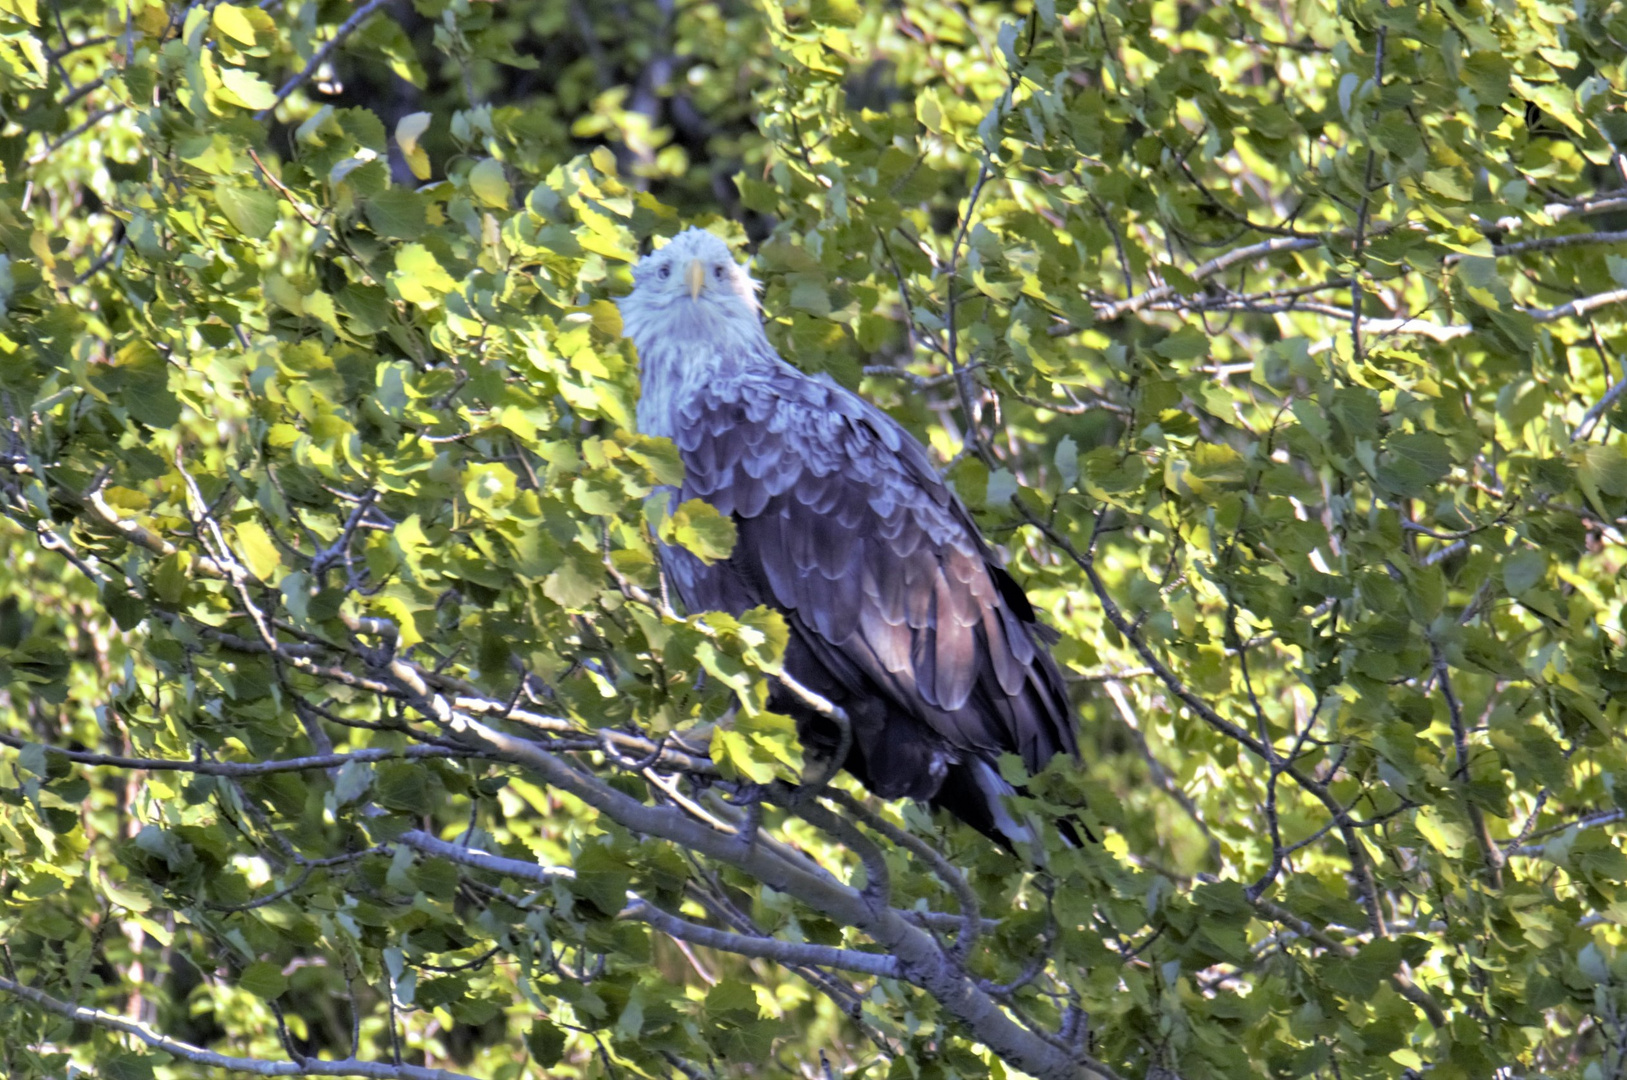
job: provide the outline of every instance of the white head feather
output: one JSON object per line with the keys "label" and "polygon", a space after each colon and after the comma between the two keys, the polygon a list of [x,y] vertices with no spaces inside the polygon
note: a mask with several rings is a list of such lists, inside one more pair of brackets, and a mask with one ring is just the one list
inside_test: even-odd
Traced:
{"label": "white head feather", "polygon": [[735,260],[724,240],[698,228],[690,228],[639,261],[633,268],[634,290],[619,301],[625,335],[631,338],[639,351],[642,389],[638,413],[639,430],[652,434],[669,434],[674,412],[696,390],[755,368],[779,362],[764,334],[757,298],[757,284]]}

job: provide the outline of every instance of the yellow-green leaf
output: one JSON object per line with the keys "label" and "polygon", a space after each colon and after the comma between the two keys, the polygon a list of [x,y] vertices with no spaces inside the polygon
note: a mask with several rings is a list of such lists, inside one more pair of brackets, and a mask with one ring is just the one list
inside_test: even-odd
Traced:
{"label": "yellow-green leaf", "polygon": [[426,112],[414,112],[404,116],[396,123],[395,138],[406,162],[416,178],[426,181],[431,175],[431,166],[426,152],[419,146],[418,141],[427,129],[433,115]]}
{"label": "yellow-green leaf", "polygon": [[270,85],[258,75],[241,68],[223,66],[218,69],[221,84],[219,96],[230,103],[252,110],[269,109],[276,102],[276,94]]}
{"label": "yellow-green leaf", "polygon": [[282,565],[281,554],[266,530],[259,522],[251,520],[236,524],[236,533],[244,562],[257,579],[268,582],[273,581],[277,571]]}
{"label": "yellow-green leaf", "polygon": [[708,564],[727,558],[733,550],[736,539],[736,529],[732,519],[723,517],[713,506],[697,499],[692,499],[679,506],[663,525],[663,539],[683,547],[699,557]]}
{"label": "yellow-green leaf", "polygon": [[396,254],[396,268],[389,276],[389,282],[401,299],[424,308],[432,308],[438,304],[441,296],[456,289],[457,283],[442,267],[434,255],[421,244],[409,243],[401,247]]}
{"label": "yellow-green leaf", "polygon": [[257,43],[254,27],[247,13],[241,8],[228,4],[219,4],[213,9],[212,18],[215,28],[225,35],[245,45],[253,46]]}
{"label": "yellow-green leaf", "polygon": [[510,201],[511,188],[501,163],[494,159],[488,158],[477,163],[468,175],[468,181],[472,192],[484,203],[493,207],[507,209]]}

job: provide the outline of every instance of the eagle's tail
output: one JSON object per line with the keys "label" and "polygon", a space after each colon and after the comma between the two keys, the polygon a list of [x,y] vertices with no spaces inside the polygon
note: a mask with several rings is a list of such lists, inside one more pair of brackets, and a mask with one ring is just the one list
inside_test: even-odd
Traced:
{"label": "eagle's tail", "polygon": [[[1016,815],[1008,799],[1023,792],[1006,781],[991,762],[975,759],[951,771],[932,801],[934,806],[945,810],[973,827],[1007,850],[1015,852],[1024,843],[1035,851],[1035,840],[1040,834],[1041,824],[1034,815]],[[1071,815],[1057,820],[1055,824],[1065,843],[1076,848],[1096,839],[1084,822]]]}

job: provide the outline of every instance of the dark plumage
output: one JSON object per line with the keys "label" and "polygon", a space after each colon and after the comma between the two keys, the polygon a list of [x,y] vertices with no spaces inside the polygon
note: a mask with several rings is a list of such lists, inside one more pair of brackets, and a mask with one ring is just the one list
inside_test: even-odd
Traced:
{"label": "dark plumage", "polygon": [[[683,549],[664,548],[662,561],[687,608],[738,613],[762,604],[780,610],[791,628],[784,668],[793,679],[845,709],[851,720],[852,745],[842,766],[884,798],[910,797],[941,807],[1004,844],[1032,838],[1001,803],[1010,791],[994,765],[1003,753],[1017,753],[1032,774],[1060,752],[1078,754],[1074,726],[1063,683],[1029,601],[979,534],[967,510],[939,478],[924,448],[888,415],[831,381],[802,374],[777,356],[763,333],[752,282],[719,239],[693,228],[637,264],[634,290],[621,304],[626,331],[639,349],[643,390],[638,412],[640,430],[675,441],[687,474],[678,499],[702,498],[735,521],[739,538],[730,559],[709,566]],[[837,726],[778,685],[770,705],[796,719],[804,749],[829,759],[840,746]]]}

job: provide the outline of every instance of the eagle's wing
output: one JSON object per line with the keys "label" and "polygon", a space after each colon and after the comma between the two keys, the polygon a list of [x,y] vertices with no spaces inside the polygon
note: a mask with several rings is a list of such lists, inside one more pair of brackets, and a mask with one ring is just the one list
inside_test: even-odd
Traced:
{"label": "eagle's wing", "polygon": [[[991,761],[1003,752],[1017,752],[1033,772],[1060,751],[1078,752],[1061,674],[1037,642],[1033,609],[982,540],[964,508],[938,477],[921,445],[887,415],[848,391],[785,368],[770,378],[712,388],[688,399],[674,436],[686,468],[681,498],[702,498],[737,522],[738,540],[731,559],[709,567],[680,552],[668,560],[681,595],[692,610],[740,611],[763,603],[785,612],[794,636],[827,677],[847,690],[846,697],[884,695],[890,707],[877,720],[914,719],[938,735],[953,758]],[[885,796],[933,797],[944,775],[875,775],[918,770],[921,758],[875,746],[866,783]],[[905,730],[856,732],[855,737],[898,738]]]}

